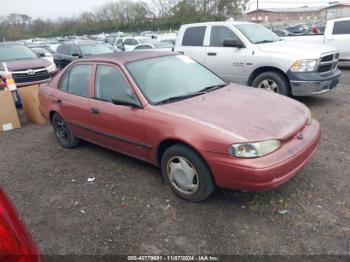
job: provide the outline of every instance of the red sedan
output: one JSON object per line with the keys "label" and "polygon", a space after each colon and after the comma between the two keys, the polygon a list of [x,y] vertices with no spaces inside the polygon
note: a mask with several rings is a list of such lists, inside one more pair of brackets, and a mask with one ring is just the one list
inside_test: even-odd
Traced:
{"label": "red sedan", "polygon": [[268,190],[277,187],[288,180],[300,171],[317,149],[320,138],[320,127],[317,121],[311,119],[310,111],[302,104],[289,98],[252,88],[226,83],[216,75],[187,56],[168,53],[150,52],[130,52],[77,60],[60,73],[49,86],[40,89],[41,110],[44,116],[51,121],[57,140],[63,147],[70,148],[77,146],[82,139],[142,160],[160,167],[165,179],[176,194],[185,199],[196,202],[202,201],[212,193],[216,186],[248,191]]}

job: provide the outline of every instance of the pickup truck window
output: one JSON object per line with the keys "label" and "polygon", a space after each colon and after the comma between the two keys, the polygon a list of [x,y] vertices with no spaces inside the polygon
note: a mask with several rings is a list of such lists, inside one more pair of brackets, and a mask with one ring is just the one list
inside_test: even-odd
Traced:
{"label": "pickup truck window", "polygon": [[239,24],[241,25],[236,25],[236,27],[251,43],[256,44],[268,43],[280,41],[280,39],[276,34],[264,27],[256,24]]}
{"label": "pickup truck window", "polygon": [[195,27],[191,27],[187,28],[185,32],[183,37],[182,46],[203,46],[204,36],[205,36],[206,26],[199,26]]}
{"label": "pickup truck window", "polygon": [[350,34],[350,21],[338,21],[340,22],[335,22],[333,30],[333,34]]}
{"label": "pickup truck window", "polygon": [[212,26],[211,29],[210,46],[213,47],[223,47],[223,42],[225,39],[229,39],[240,40],[232,30],[225,26]]}

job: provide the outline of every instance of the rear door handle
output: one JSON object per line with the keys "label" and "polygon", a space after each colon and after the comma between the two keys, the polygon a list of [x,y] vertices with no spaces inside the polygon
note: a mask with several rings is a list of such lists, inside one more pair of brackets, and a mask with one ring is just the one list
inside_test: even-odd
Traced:
{"label": "rear door handle", "polygon": [[93,115],[94,114],[98,115],[100,113],[99,109],[95,108],[91,108],[90,111]]}
{"label": "rear door handle", "polygon": [[206,54],[209,56],[216,56],[218,54],[214,52],[210,52]]}
{"label": "rear door handle", "polygon": [[61,99],[57,99],[56,102],[56,103],[61,104],[62,104],[62,100]]}

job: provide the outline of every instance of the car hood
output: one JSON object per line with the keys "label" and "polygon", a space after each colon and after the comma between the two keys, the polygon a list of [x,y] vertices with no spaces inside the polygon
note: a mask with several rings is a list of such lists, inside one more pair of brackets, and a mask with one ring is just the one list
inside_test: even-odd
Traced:
{"label": "car hood", "polygon": [[319,59],[320,55],[326,53],[338,51],[331,47],[325,45],[309,44],[299,43],[286,41],[282,40],[277,42],[261,44],[257,45],[260,50],[264,52],[270,52],[291,55],[307,59]]}
{"label": "car hood", "polygon": [[4,62],[6,62],[9,72],[10,71],[26,70],[31,69],[44,68],[50,66],[52,63],[45,59],[37,58],[33,58],[35,59],[14,60],[10,61],[0,61],[0,70],[4,70],[3,63]]}
{"label": "car hood", "polygon": [[241,142],[251,142],[269,139],[276,139],[285,140],[294,135],[304,127],[308,120],[309,114],[309,110],[301,103],[284,96],[249,87],[232,84],[224,88],[211,92],[207,94],[176,102],[162,105],[162,108],[174,115],[181,118],[186,118],[203,125],[204,127],[216,129],[219,132],[227,134]]}

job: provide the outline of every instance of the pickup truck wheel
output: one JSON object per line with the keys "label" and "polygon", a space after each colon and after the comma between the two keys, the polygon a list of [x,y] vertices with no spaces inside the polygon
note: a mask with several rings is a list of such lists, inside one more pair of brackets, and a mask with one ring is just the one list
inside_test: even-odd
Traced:
{"label": "pickup truck wheel", "polygon": [[74,136],[69,125],[68,125],[58,113],[55,113],[52,119],[52,124],[55,134],[57,140],[60,145],[66,148],[73,148],[79,145],[81,140]]}
{"label": "pickup truck wheel", "polygon": [[276,93],[288,96],[290,95],[290,89],[289,85],[287,81],[283,75],[277,72],[264,72],[257,76],[253,81],[252,86],[258,88],[263,89],[267,91]]}
{"label": "pickup truck wheel", "polygon": [[212,194],[215,188],[215,184],[211,175],[211,173],[205,161],[193,150],[186,146],[180,144],[176,144],[168,148],[164,153],[161,160],[161,166],[162,174],[167,183],[174,192],[183,199],[193,202],[200,202],[204,200]]}

